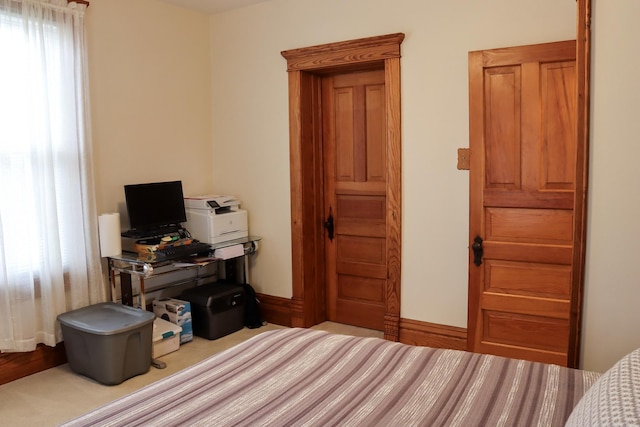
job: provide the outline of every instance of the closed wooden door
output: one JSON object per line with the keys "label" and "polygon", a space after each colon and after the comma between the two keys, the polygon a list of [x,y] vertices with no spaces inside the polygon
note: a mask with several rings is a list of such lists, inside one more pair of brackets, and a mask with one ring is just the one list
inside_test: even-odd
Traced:
{"label": "closed wooden door", "polygon": [[327,316],[329,320],[384,331],[385,299],[385,287],[387,274],[386,221],[386,154],[385,79],[384,70],[370,71],[331,75],[322,79],[324,185],[325,202],[327,306]]}
{"label": "closed wooden door", "polygon": [[574,41],[561,42],[469,53],[470,115],[470,235],[468,346],[472,351],[572,366],[578,357],[571,352],[577,348],[581,291],[573,279],[581,266],[575,262],[576,237],[585,234],[576,228],[585,225],[576,220],[582,214],[575,211],[576,177],[585,171],[586,165],[577,163],[576,110],[576,46]]}

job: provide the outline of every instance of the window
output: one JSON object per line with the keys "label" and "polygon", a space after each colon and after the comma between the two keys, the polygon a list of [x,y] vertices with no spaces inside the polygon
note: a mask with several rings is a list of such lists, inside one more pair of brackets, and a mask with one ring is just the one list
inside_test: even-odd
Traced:
{"label": "window", "polygon": [[84,5],[67,6],[66,0],[0,0],[0,104],[0,350],[24,351],[33,350],[38,343],[54,345],[61,340],[60,329],[56,322],[57,315],[68,310],[104,300],[105,294],[99,263],[91,166],[86,68],[84,56]]}

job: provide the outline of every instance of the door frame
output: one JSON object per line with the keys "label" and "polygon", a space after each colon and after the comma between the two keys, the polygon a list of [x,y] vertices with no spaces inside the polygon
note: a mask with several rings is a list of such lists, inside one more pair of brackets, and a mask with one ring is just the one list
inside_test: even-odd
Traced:
{"label": "door frame", "polygon": [[584,170],[576,176],[574,203],[575,226],[574,231],[574,249],[573,258],[574,272],[572,278],[572,298],[576,303],[572,310],[571,315],[575,322],[575,327],[571,328],[569,355],[569,366],[579,366],[581,350],[583,293],[586,256],[587,222],[587,192],[588,188],[590,124],[591,46],[591,30],[592,0],[577,0],[576,39],[577,103],[576,131],[577,147],[577,156],[576,163],[585,165]]}
{"label": "door frame", "polygon": [[325,283],[323,186],[322,129],[320,86],[321,76],[329,73],[362,70],[384,66],[385,74],[385,100],[387,132],[387,198],[386,213],[387,277],[385,290],[384,338],[393,341],[399,341],[401,278],[401,138],[400,105],[400,46],[405,37],[403,33],[385,35],[283,51],[282,55],[287,61],[289,96],[290,172],[292,252],[292,282],[291,323],[293,327],[309,327],[326,320]]}

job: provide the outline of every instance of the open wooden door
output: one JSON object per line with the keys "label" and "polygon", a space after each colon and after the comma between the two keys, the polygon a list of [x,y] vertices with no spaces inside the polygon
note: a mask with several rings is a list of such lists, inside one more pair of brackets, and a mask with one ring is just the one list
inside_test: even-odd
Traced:
{"label": "open wooden door", "polygon": [[576,210],[577,179],[585,173],[586,159],[581,156],[576,134],[577,100],[576,41],[553,43],[473,52],[469,54],[470,114],[470,237],[468,348],[473,351],[571,366],[576,363],[581,293],[575,277],[581,277],[582,263],[577,261],[576,251],[581,251],[584,233],[583,212]]}

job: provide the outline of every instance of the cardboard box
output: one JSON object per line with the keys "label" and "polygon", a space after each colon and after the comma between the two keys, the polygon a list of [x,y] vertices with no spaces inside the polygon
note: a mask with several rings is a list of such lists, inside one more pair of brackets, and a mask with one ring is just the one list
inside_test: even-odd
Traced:
{"label": "cardboard box", "polygon": [[190,302],[172,298],[161,298],[153,301],[153,310],[156,316],[177,325],[181,327],[180,338],[180,344],[192,341],[193,339],[193,330],[191,309]]}
{"label": "cardboard box", "polygon": [[180,333],[182,329],[180,326],[160,318],[156,318],[153,323],[153,346],[152,357],[157,358],[172,352],[178,350],[180,345]]}

